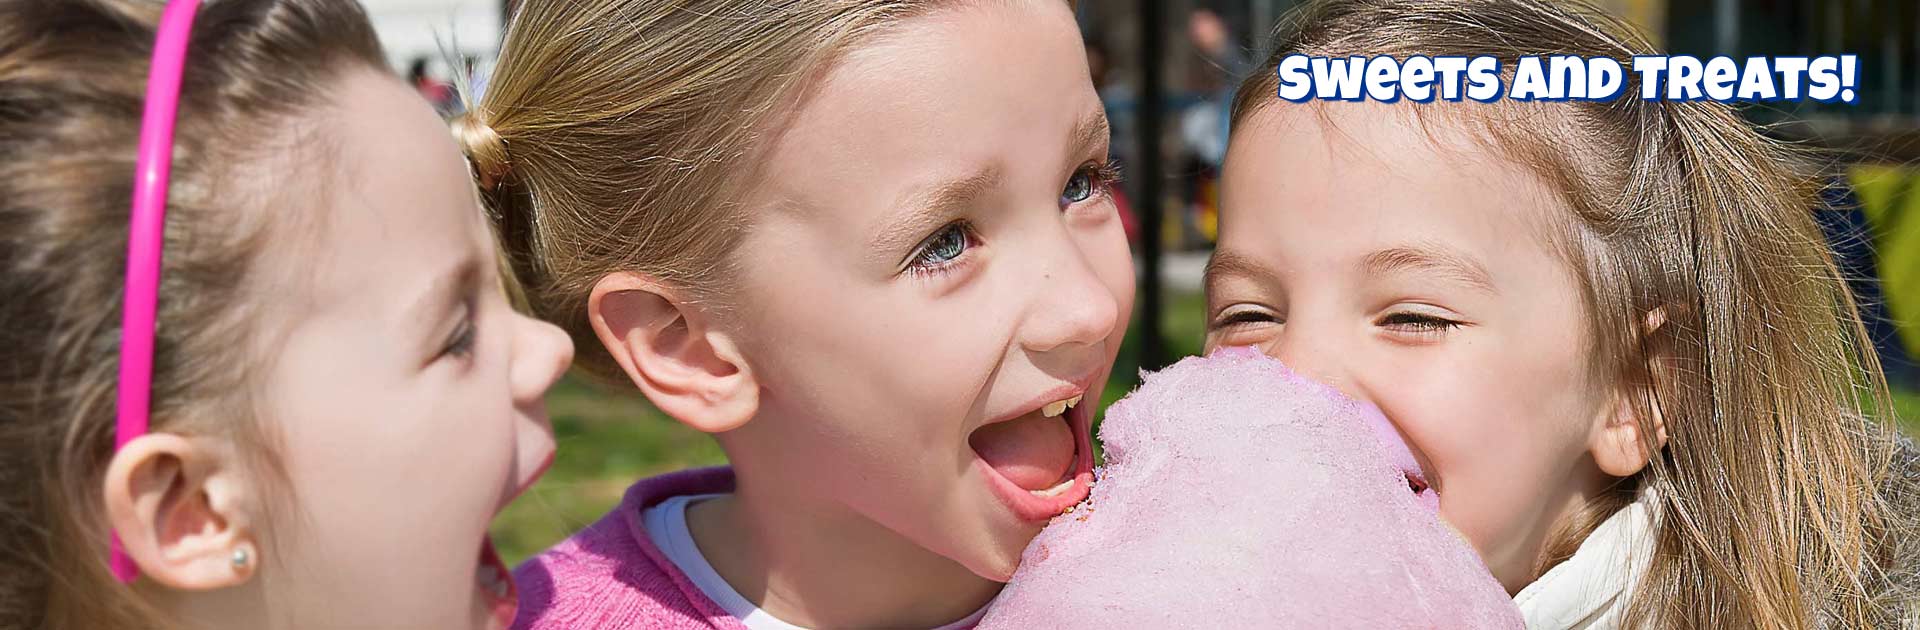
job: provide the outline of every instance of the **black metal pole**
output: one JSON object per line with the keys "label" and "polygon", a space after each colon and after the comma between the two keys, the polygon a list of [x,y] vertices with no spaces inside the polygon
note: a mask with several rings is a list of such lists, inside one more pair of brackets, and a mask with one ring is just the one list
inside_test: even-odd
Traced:
{"label": "black metal pole", "polygon": [[1135,205],[1138,209],[1142,235],[1140,254],[1143,272],[1138,285],[1140,300],[1140,366],[1146,369],[1159,369],[1165,365],[1166,356],[1161,326],[1162,311],[1161,276],[1162,189],[1165,178],[1161,146],[1162,111],[1164,99],[1161,74],[1165,34],[1162,0],[1140,0],[1138,4],[1141,33],[1140,59],[1142,74],[1138,116],[1139,148],[1137,168],[1140,198]]}

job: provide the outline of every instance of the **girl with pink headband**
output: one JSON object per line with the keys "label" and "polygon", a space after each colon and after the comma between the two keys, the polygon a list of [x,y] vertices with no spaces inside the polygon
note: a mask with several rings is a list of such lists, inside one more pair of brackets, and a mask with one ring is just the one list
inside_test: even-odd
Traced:
{"label": "girl with pink headband", "polygon": [[429,107],[388,71],[367,17],[350,0],[174,0],[11,0],[0,4],[0,295],[0,551],[0,627],[69,628],[497,627],[514,614],[514,591],[484,532],[495,513],[541,474],[554,449],[540,398],[571,361],[571,344],[559,330],[515,313],[503,290],[492,239],[457,148]]}

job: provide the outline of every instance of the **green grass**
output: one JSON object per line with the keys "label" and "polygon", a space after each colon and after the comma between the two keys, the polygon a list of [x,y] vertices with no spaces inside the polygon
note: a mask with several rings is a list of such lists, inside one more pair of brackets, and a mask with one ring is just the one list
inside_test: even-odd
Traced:
{"label": "green grass", "polygon": [[724,463],[724,456],[712,438],[685,426],[657,411],[632,387],[622,391],[590,384],[570,375],[549,394],[548,406],[557,442],[557,457],[546,475],[500,515],[493,524],[492,533],[500,554],[512,565],[553,544],[597,518],[617,504],[627,486],[640,478],[680,469]]}
{"label": "green grass", "polygon": [[1909,390],[1895,389],[1893,393],[1895,412],[1900,424],[1908,435],[1920,437],[1920,393]]}

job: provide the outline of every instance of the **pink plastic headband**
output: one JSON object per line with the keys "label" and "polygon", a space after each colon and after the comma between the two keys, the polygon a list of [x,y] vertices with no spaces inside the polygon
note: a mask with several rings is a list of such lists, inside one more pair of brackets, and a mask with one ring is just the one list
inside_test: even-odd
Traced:
{"label": "pink plastic headband", "polygon": [[[175,123],[181,81],[192,25],[200,0],[169,0],[159,24],[150,69],[132,195],[120,357],[115,450],[147,432],[149,421],[156,306]],[[139,577],[138,568],[124,552],[116,532],[111,543],[110,566],[116,578],[129,583]]]}

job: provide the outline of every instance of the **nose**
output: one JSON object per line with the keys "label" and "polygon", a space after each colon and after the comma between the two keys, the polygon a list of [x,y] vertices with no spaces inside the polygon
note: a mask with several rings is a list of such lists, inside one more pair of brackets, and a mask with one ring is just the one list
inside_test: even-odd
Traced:
{"label": "nose", "polygon": [[1354,388],[1343,367],[1343,354],[1334,341],[1335,336],[1324,330],[1317,329],[1317,325],[1310,320],[1295,319],[1286,323],[1279,334],[1263,349],[1266,354],[1281,361],[1297,373],[1335,388],[1345,395],[1357,398]]}
{"label": "nose", "polygon": [[513,317],[514,335],[509,373],[509,389],[517,411],[515,448],[516,452],[517,488],[514,494],[525,491],[541,476],[552,461],[556,448],[555,438],[544,410],[544,396],[566,371],[573,357],[574,348],[570,336],[554,325],[515,313]]}
{"label": "nose", "polygon": [[572,361],[574,348],[570,337],[558,327],[537,319],[515,314],[516,328],[509,386],[514,400],[518,405],[538,402],[566,371]]}
{"label": "nose", "polygon": [[1112,334],[1120,318],[1120,306],[1114,293],[1102,280],[1071,238],[1063,238],[1059,244],[1044,247],[1056,253],[1042,257],[1043,263],[1031,269],[1037,270],[1028,284],[1033,297],[1021,334],[1021,344],[1027,351],[1044,352],[1065,346],[1098,344]]}

